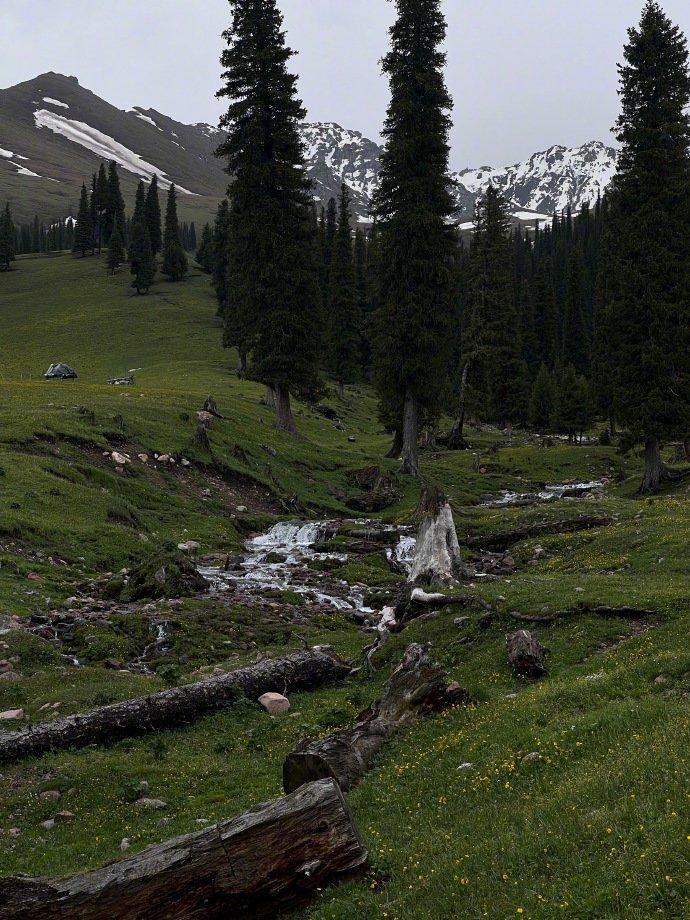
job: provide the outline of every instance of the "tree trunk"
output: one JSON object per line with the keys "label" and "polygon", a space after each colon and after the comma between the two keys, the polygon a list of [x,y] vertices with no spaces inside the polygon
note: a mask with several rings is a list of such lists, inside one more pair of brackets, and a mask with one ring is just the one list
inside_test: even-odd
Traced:
{"label": "tree trunk", "polygon": [[80,748],[93,744],[109,743],[128,737],[190,722],[232,704],[241,693],[253,700],[270,691],[284,693],[290,690],[307,690],[347,677],[351,668],[339,658],[323,650],[307,649],[280,658],[264,660],[254,665],[202,681],[96,709],[87,714],[70,716],[41,724],[28,730],[0,735],[0,762],[14,761],[27,756],[39,756],[53,749]]}
{"label": "tree trunk", "polygon": [[660,447],[658,439],[652,439],[645,441],[645,470],[643,480],[639,490],[639,494],[653,493],[658,492],[662,481],[664,478],[665,468],[661,458]]}
{"label": "tree trunk", "polygon": [[446,672],[432,665],[427,648],[413,643],[407,650],[402,661],[385,686],[381,698],[362,714],[352,729],[336,733],[318,741],[301,743],[297,750],[288,755],[283,767],[283,783],[285,791],[289,793],[307,783],[326,777],[334,778],[343,791],[351,789],[361,780],[388,739],[404,725],[461,702],[469,702],[469,695],[456,685],[446,686]]}
{"label": "tree trunk", "polygon": [[265,406],[271,409],[276,410],[276,392],[273,386],[267,385],[263,401]]}
{"label": "tree trunk", "polygon": [[338,396],[339,400],[344,401],[345,399],[345,386],[343,382],[339,381],[338,384]]}
{"label": "tree trunk", "polygon": [[418,533],[415,553],[408,581],[428,583],[450,581],[461,578],[467,573],[461,554],[451,508],[447,498],[436,488],[424,488],[420,505],[422,519]]}
{"label": "tree trunk", "polygon": [[516,675],[531,678],[537,678],[543,676],[546,672],[545,657],[549,652],[541,644],[533,634],[526,630],[521,630],[507,637],[507,650],[509,663]]}
{"label": "tree trunk", "polygon": [[296,427],[292,411],[289,389],[285,387],[275,387],[276,415],[276,428],[292,434],[296,434]]}
{"label": "tree trunk", "polygon": [[567,533],[574,533],[611,525],[612,521],[608,516],[600,515],[584,515],[576,518],[547,522],[542,522],[517,528],[513,530],[486,535],[469,537],[464,540],[464,545],[481,551],[504,552],[510,547],[525,540],[552,534]]}
{"label": "tree trunk", "polygon": [[61,879],[6,878],[0,882],[0,916],[5,920],[198,920],[259,920],[307,906],[327,884],[352,877],[365,869],[368,858],[341,791],[333,780],[328,779],[306,785],[291,795],[260,805],[235,819],[150,847],[136,855],[92,872]]}
{"label": "tree trunk", "polygon": [[417,399],[408,388],[405,399],[403,421],[403,431],[402,436],[403,442],[401,456],[402,463],[400,472],[419,478],[420,474],[418,457],[419,409]]}
{"label": "tree trunk", "polygon": [[385,456],[390,459],[399,459],[401,455],[403,446],[403,440],[401,428],[396,428],[393,434],[393,441],[390,450]]}
{"label": "tree trunk", "polygon": [[237,376],[242,378],[246,377],[247,371],[247,353],[244,348],[240,347],[238,353]]}
{"label": "tree trunk", "polygon": [[690,463],[690,435],[684,439],[683,448],[684,448],[685,460]]}
{"label": "tree trunk", "polygon": [[459,417],[454,423],[448,436],[447,441],[447,447],[451,450],[468,450],[468,445],[464,438],[464,430],[465,414],[463,410]]}

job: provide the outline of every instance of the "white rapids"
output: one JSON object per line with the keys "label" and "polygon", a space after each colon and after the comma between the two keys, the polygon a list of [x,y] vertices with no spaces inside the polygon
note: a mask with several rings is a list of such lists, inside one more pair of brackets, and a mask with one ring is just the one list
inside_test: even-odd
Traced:
{"label": "white rapids", "polygon": [[603,490],[609,481],[605,479],[595,481],[575,483],[566,483],[554,485],[548,485],[541,490],[533,493],[520,493],[506,490],[502,491],[496,496],[490,496],[481,503],[483,507],[496,508],[551,502],[563,499],[581,497],[590,493]]}

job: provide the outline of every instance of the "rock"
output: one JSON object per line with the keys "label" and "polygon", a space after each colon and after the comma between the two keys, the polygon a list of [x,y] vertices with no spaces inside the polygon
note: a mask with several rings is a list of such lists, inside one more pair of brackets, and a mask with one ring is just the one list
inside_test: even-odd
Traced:
{"label": "rock", "polygon": [[55,379],[59,380],[72,379],[77,379],[78,375],[68,364],[60,362],[62,363],[51,364],[48,369],[43,375],[45,379]]}
{"label": "rock", "polygon": [[196,541],[192,540],[188,540],[188,541],[178,544],[178,549],[183,552],[187,553],[192,554],[196,552],[200,549],[200,544]]}
{"label": "rock", "polygon": [[111,458],[114,463],[119,466],[124,466],[130,463],[130,459],[126,455],[121,453],[117,451],[113,451],[110,455]]}
{"label": "rock", "polygon": [[0,721],[17,721],[25,719],[25,714],[24,709],[19,709],[8,710],[0,713]]}
{"label": "rock", "polygon": [[453,622],[455,627],[462,627],[466,625],[472,619],[468,616],[456,617]]}
{"label": "rock", "polygon": [[137,800],[135,804],[139,808],[143,810],[164,810],[168,808],[168,804],[164,801],[160,799],[144,797]]}
{"label": "rock", "polygon": [[54,828],[56,823],[54,819],[48,819],[44,821],[39,825],[46,830],[50,830]]}
{"label": "rock", "polygon": [[20,682],[22,679],[18,673],[13,670],[5,671],[0,674],[0,682]]}
{"label": "rock", "polygon": [[138,792],[140,797],[146,796],[150,790],[150,786],[147,780],[141,780],[138,785]]}
{"label": "rock", "polygon": [[290,703],[288,699],[280,693],[268,692],[259,697],[258,701],[269,714],[274,715],[280,714],[289,711],[290,707]]}
{"label": "rock", "polygon": [[12,827],[7,832],[9,836],[15,838],[21,835],[22,831],[20,828],[16,827]]}
{"label": "rock", "polygon": [[466,771],[472,769],[473,765],[471,762],[466,762],[462,764],[456,768],[460,771]]}
{"label": "rock", "polygon": [[659,675],[659,676],[655,678],[654,683],[656,685],[664,685],[668,682],[668,678],[662,675]]}
{"label": "rock", "polygon": [[537,762],[542,760],[542,757],[540,753],[535,751],[527,754],[522,760],[522,764],[527,764]]}
{"label": "rock", "polygon": [[141,462],[145,464],[149,462],[149,457],[148,455],[144,453],[140,453],[139,455],[138,453],[138,458]]}
{"label": "rock", "polygon": [[54,801],[58,800],[61,796],[60,791],[56,790],[48,790],[40,793],[39,798],[42,801]]}
{"label": "rock", "polygon": [[54,820],[59,823],[67,822],[71,820],[75,817],[74,813],[65,810],[59,812],[54,816]]}
{"label": "rock", "polygon": [[169,462],[171,458],[169,454],[165,454],[161,455],[157,458],[159,462],[164,464]]}
{"label": "rock", "polygon": [[248,508],[244,505],[240,505],[236,507],[236,512],[242,514],[246,513],[248,512]]}
{"label": "rock", "polygon": [[120,845],[120,851],[123,852],[127,851],[130,847],[131,846],[131,842],[129,838],[123,838]]}
{"label": "rock", "polygon": [[545,549],[541,546],[536,546],[534,550],[534,555],[533,553],[535,559],[543,559],[548,555]]}
{"label": "rock", "polygon": [[182,458],[181,463],[182,466],[185,467],[189,467],[191,464],[189,460],[185,458]]}

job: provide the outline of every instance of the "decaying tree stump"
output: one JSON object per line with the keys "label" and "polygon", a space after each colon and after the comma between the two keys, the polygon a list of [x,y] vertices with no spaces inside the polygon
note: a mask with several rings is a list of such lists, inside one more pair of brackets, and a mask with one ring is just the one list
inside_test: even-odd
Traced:
{"label": "decaying tree stump", "polygon": [[509,662],[514,672],[519,676],[533,678],[541,677],[546,673],[545,658],[549,651],[544,647],[532,633],[526,630],[521,630],[507,637],[507,650]]}
{"label": "decaying tree stump", "polygon": [[419,509],[422,518],[417,538],[415,553],[408,581],[414,583],[431,583],[452,581],[467,576],[468,570],[462,558],[450,504],[444,494],[436,487],[424,487]]}
{"label": "decaying tree stump", "polygon": [[605,515],[583,515],[576,518],[554,521],[543,521],[517,528],[510,531],[467,538],[464,542],[470,548],[495,552],[503,552],[512,546],[525,540],[552,534],[573,533],[608,526],[612,523],[612,519]]}
{"label": "decaying tree stump", "polygon": [[387,740],[404,725],[444,709],[453,704],[470,702],[469,695],[456,685],[447,686],[447,678],[444,670],[433,665],[426,647],[414,643],[408,648],[402,661],[385,686],[381,698],[362,714],[353,728],[333,734],[319,741],[305,741],[286,758],[283,768],[283,783],[285,791],[289,793],[306,783],[326,777],[334,778],[344,792],[350,789],[360,781]]}
{"label": "decaying tree stump", "polygon": [[303,786],[291,795],[257,807],[239,817],[195,833],[155,845],[134,856],[89,873],[58,880],[19,878],[0,879],[0,916],[5,920],[205,920],[272,918],[308,904],[323,886],[362,872],[368,857],[340,789],[332,779],[326,779]]}
{"label": "decaying tree stump", "polygon": [[195,683],[160,692],[144,697],[102,707],[84,715],[73,715],[42,724],[28,730],[0,736],[0,762],[14,761],[27,756],[37,756],[51,750],[113,742],[128,737],[191,722],[228,705],[242,693],[253,701],[267,691],[309,690],[345,677],[350,673],[350,666],[326,649],[313,648],[293,653],[281,658],[264,660],[254,665]]}

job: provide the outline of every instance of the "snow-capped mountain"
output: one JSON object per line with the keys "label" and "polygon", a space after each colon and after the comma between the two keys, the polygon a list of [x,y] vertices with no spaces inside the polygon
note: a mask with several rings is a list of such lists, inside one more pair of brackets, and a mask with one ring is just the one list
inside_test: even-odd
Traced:
{"label": "snow-capped mountain", "polygon": [[[214,126],[206,124],[184,125],[155,110],[136,107],[128,111],[118,109],[80,85],[76,78],[50,72],[0,92],[0,204],[8,198],[18,221],[28,221],[36,213],[47,221],[75,213],[80,189],[104,159],[119,163],[123,190],[130,206],[137,181],[157,175],[163,189],[174,181],[180,192],[180,211],[185,218],[206,221],[215,210],[229,180],[214,152],[223,137]],[[615,170],[616,152],[596,141],[574,149],[556,146],[512,166],[462,170],[453,176],[460,226],[470,230],[475,202],[491,181],[498,186],[511,203],[515,218],[524,221],[543,219],[571,204],[574,210],[606,188]],[[360,133],[333,123],[304,124],[303,137],[308,172],[313,182],[315,199],[322,204],[336,196],[343,181],[352,189],[354,215],[361,222],[368,222],[371,202],[377,183],[382,147]]]}

